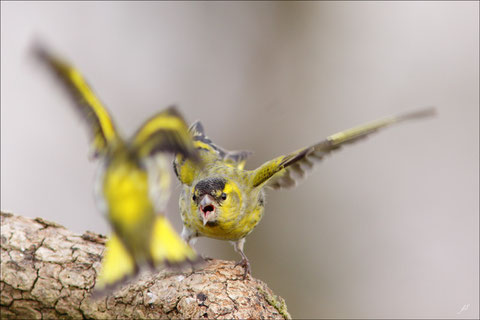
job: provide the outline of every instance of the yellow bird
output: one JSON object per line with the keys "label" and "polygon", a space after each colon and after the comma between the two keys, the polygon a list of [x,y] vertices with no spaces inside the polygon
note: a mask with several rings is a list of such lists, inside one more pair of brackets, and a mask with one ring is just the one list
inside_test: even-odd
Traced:
{"label": "yellow bird", "polygon": [[101,161],[94,190],[98,207],[106,216],[113,230],[107,242],[100,275],[96,279],[95,291],[99,296],[128,278],[136,275],[142,266],[147,265],[153,268],[163,264],[169,266],[198,261],[198,257],[192,248],[186,244],[174,230],[167,219],[159,213],[164,210],[169,193],[169,185],[170,179],[168,170],[170,165],[166,153],[178,153],[193,162],[200,160],[187,126],[181,115],[172,107],[151,117],[139,129],[130,140],[125,140],[119,135],[109,114],[79,72],[72,66],[41,48],[37,48],[36,52],[41,61],[46,63],[73,95],[77,102],[77,108],[86,120],[93,137],[93,155]]}
{"label": "yellow bird", "polygon": [[265,187],[276,189],[289,188],[293,187],[321,160],[328,154],[343,145],[355,142],[382,128],[404,121],[432,116],[435,112],[433,108],[422,110],[397,116],[388,117],[331,135],[321,142],[286,155],[281,156],[265,163],[254,170],[244,170],[245,162],[250,153],[245,151],[227,151],[214,144],[206,135],[200,122],[194,123],[190,129],[194,137],[195,144],[205,165],[201,168],[180,154],[175,157],[174,164],[175,172],[183,187],[179,202],[183,224],[182,238],[193,245],[196,238],[201,236],[230,241],[242,258],[236,265],[244,266],[244,279],[250,272],[250,264],[244,252],[245,237],[250,233],[260,221],[264,213],[265,199]]}

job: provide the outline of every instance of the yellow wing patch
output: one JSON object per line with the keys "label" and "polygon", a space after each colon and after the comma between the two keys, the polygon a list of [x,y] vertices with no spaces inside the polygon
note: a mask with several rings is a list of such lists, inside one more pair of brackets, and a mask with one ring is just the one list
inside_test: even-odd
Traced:
{"label": "yellow wing patch", "polygon": [[251,184],[254,188],[262,185],[267,182],[270,178],[284,168],[280,165],[287,156],[280,156],[264,164],[260,167],[253,171],[252,172],[252,180]]}
{"label": "yellow wing patch", "polygon": [[51,68],[60,78],[74,96],[79,99],[78,103],[79,109],[83,116],[89,122],[93,137],[93,145],[96,154],[104,152],[107,146],[113,142],[117,141],[118,137],[114,126],[110,116],[100,101],[81,74],[80,72],[71,65],[59,58],[51,54],[42,48],[36,48],[37,56]]}
{"label": "yellow wing patch", "polygon": [[183,184],[187,185],[191,185],[197,173],[198,168],[193,162],[188,159],[184,160],[186,159],[181,155],[176,155],[174,163],[174,167],[175,173],[177,177],[181,182]]}
{"label": "yellow wing patch", "polygon": [[153,228],[151,247],[151,256],[155,266],[157,266],[163,263],[170,264],[181,264],[188,261],[192,262],[196,260],[197,256],[194,250],[189,246],[180,238],[166,218],[162,216],[158,216],[154,224]]}
{"label": "yellow wing patch", "polygon": [[98,294],[102,294],[107,290],[113,288],[127,279],[127,278],[132,277],[138,272],[133,257],[130,255],[117,235],[113,233],[107,242],[103,259],[100,273],[96,280],[96,284],[94,289]]}
{"label": "yellow wing patch", "polygon": [[307,172],[313,168],[315,163],[323,159],[324,156],[337,149],[344,144],[353,143],[381,129],[403,121],[433,116],[436,109],[430,108],[425,109],[404,114],[397,116],[388,117],[349,129],[331,135],[324,140],[310,147],[304,148],[285,156],[278,157],[264,164],[252,172],[252,183],[253,187],[260,187],[268,183],[268,185],[275,189],[292,187],[296,185],[298,181],[305,177]]}
{"label": "yellow wing patch", "polygon": [[237,163],[237,169],[242,170],[243,170],[246,164],[246,160],[244,160]]}
{"label": "yellow wing patch", "polygon": [[217,153],[217,152],[211,145],[199,140],[195,140],[194,143],[197,149],[201,149],[206,150],[213,153]]}
{"label": "yellow wing patch", "polygon": [[111,122],[110,117],[100,101],[86,82],[83,78],[79,71],[72,67],[67,64],[56,61],[55,65],[57,65],[59,69],[63,73],[64,73],[67,79],[70,80],[74,88],[78,91],[80,95],[93,110],[98,119],[104,135],[107,141],[112,141],[115,137],[115,131],[112,123]]}
{"label": "yellow wing patch", "polygon": [[134,135],[132,143],[134,149],[140,158],[152,155],[157,152],[166,152],[183,154],[188,158],[195,160],[199,158],[195,147],[193,143],[193,138],[189,132],[187,125],[181,115],[174,107],[171,107],[155,115],[146,121]]}

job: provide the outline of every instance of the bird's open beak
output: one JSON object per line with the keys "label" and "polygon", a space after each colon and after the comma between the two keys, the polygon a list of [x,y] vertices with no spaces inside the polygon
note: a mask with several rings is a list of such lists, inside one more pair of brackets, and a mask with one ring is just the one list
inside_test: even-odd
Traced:
{"label": "bird's open beak", "polygon": [[207,194],[205,195],[204,195],[199,204],[199,207],[202,213],[203,223],[204,227],[205,226],[215,212],[215,208],[214,201],[213,197]]}

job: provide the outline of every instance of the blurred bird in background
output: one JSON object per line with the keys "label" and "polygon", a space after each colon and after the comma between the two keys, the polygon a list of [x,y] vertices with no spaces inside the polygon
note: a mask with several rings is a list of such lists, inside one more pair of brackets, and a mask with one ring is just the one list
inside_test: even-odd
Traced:
{"label": "blurred bird in background", "polygon": [[194,138],[194,143],[199,152],[205,166],[200,168],[182,154],[178,154],[173,162],[176,175],[184,187],[180,197],[179,204],[184,227],[181,235],[190,245],[194,243],[195,238],[203,236],[217,239],[230,241],[242,258],[237,264],[244,267],[244,278],[251,273],[250,264],[244,252],[244,245],[246,236],[251,233],[264,214],[265,200],[265,187],[276,189],[289,188],[293,187],[312,170],[315,164],[321,160],[328,154],[344,145],[358,141],[383,128],[403,121],[433,116],[435,112],[434,107],[397,116],[388,117],[363,125],[358,126],[332,135],[317,144],[271,160],[254,170],[244,170],[246,159],[251,153],[247,151],[228,151],[214,144],[205,134],[203,127],[199,121],[191,126],[190,130]]}
{"label": "blurred bird in background", "polygon": [[73,95],[77,103],[77,108],[86,120],[93,138],[92,148],[94,157],[101,161],[94,190],[98,207],[106,216],[113,230],[107,242],[100,275],[97,278],[95,288],[97,296],[112,289],[124,280],[137,274],[141,266],[147,265],[153,268],[162,264],[178,266],[186,262],[192,263],[199,260],[194,250],[181,239],[164,216],[160,214],[165,208],[169,193],[169,162],[166,158],[167,153],[178,153],[193,163],[198,163],[199,157],[186,124],[183,118],[175,108],[171,107],[153,116],[142,125],[130,140],[124,140],[118,132],[109,114],[79,72],[71,65],[38,46],[35,50],[37,56],[54,72]]}

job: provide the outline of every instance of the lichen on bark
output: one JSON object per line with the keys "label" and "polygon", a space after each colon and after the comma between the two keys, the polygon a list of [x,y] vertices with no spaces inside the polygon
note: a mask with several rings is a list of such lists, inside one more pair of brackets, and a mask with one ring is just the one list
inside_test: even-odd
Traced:
{"label": "lichen on bark", "polygon": [[215,260],[209,261],[199,268],[173,272],[166,270],[155,272],[145,272],[116,291],[105,297],[98,299],[92,299],[91,294],[100,266],[106,238],[88,231],[82,235],[74,234],[58,224],[39,219],[31,219],[7,213],[1,213],[1,251],[0,304],[1,318],[26,318],[30,319],[53,318],[83,318],[87,319],[142,318],[162,319],[183,318],[250,319],[276,318],[281,319],[290,318],[283,299],[275,295],[262,281],[249,277],[243,281],[243,269],[234,266],[234,262]]}

